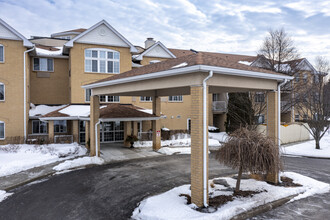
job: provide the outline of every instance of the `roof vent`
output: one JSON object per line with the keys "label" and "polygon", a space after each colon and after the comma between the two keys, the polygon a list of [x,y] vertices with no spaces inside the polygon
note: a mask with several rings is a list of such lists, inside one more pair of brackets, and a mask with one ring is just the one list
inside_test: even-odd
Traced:
{"label": "roof vent", "polygon": [[147,49],[156,43],[157,42],[153,39],[155,38],[147,38],[147,40],[145,42],[145,49]]}
{"label": "roof vent", "polygon": [[196,54],[199,52],[193,49],[191,49],[189,50]]}

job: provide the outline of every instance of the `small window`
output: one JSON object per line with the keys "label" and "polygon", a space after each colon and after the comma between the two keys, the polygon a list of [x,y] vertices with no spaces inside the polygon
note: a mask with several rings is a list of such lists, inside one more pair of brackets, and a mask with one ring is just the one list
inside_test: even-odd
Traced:
{"label": "small window", "polygon": [[265,100],[265,94],[263,93],[256,93],[255,96],[255,102],[258,103],[263,103]]}
{"label": "small window", "polygon": [[212,101],[220,101],[220,94],[219,93],[216,93],[212,94]]}
{"label": "small window", "polygon": [[313,80],[315,84],[318,84],[320,81],[319,75],[314,75]]}
{"label": "small window", "polygon": [[299,114],[296,114],[295,116],[295,120],[296,122],[300,120]]}
{"label": "small window", "polygon": [[191,120],[189,117],[187,120],[187,130],[190,131],[191,131]]}
{"label": "small window", "polygon": [[52,58],[34,58],[33,61],[34,59],[33,70],[36,71],[48,71],[50,72],[54,71],[54,63]]}
{"label": "small window", "polygon": [[35,134],[47,134],[47,124],[46,122],[37,120],[33,120],[32,123],[32,133]]}
{"label": "small window", "polygon": [[85,100],[86,102],[90,102],[91,90],[92,89],[85,89]]}
{"label": "small window", "polygon": [[0,44],[0,62],[4,62],[4,46]]}
{"label": "small window", "polygon": [[183,97],[181,95],[179,96],[169,96],[169,102],[182,102],[183,101]]}
{"label": "small window", "polygon": [[263,115],[257,115],[259,116],[255,116],[255,119],[258,124],[264,124],[265,122],[265,116]]}
{"label": "small window", "polygon": [[5,123],[1,121],[0,122],[0,140],[1,140],[5,139]]}
{"label": "small window", "polygon": [[141,96],[140,99],[140,101],[145,102],[151,102],[152,101],[152,97],[146,96]]}
{"label": "small window", "polygon": [[303,76],[303,82],[306,83],[307,83],[308,77],[309,76],[305,73]]}
{"label": "small window", "polygon": [[57,133],[66,133],[67,131],[67,121],[65,120],[57,120],[59,121],[54,121],[54,132]]}
{"label": "small window", "polygon": [[300,78],[299,73],[297,73],[293,76],[295,77],[295,82],[299,82]]}
{"label": "small window", "polygon": [[85,52],[85,72],[106,73],[119,73],[120,71],[120,53],[116,51],[107,49],[100,49],[96,48],[94,49],[86,49]]}
{"label": "small window", "polygon": [[4,84],[0,82],[0,101],[5,101],[5,85]]}
{"label": "small window", "polygon": [[119,96],[111,96],[104,95],[100,96],[100,102],[113,102],[111,103],[115,102],[118,103],[116,102],[120,102],[120,100]]}

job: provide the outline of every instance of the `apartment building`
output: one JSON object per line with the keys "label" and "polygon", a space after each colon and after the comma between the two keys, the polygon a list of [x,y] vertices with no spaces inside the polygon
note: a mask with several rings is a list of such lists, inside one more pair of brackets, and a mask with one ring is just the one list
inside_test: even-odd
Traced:
{"label": "apartment building", "polygon": [[[110,24],[103,20],[87,29],[81,28],[52,34],[50,37],[33,36],[28,40],[18,32],[0,19],[0,144],[14,141],[16,137],[25,137],[30,140],[41,138],[46,138],[56,142],[66,140],[88,143],[89,137],[89,128],[90,102],[91,90],[84,90],[81,86],[103,79],[120,74],[139,67],[198,53],[193,50],[171,49],[151,38],[147,38],[143,47],[133,45],[114,28]],[[133,133],[139,135],[149,132],[152,120],[160,120],[162,128],[173,130],[190,130],[190,114],[191,100],[189,95],[173,94],[173,96],[161,97],[161,118],[152,114],[152,97],[146,96],[100,96],[101,142],[112,142],[123,141],[127,135]],[[209,95],[209,124],[219,127],[221,131],[225,130],[224,123],[226,119],[227,105],[227,93],[218,93]],[[224,61],[268,69],[267,59],[260,56],[250,56],[216,53],[209,53]],[[312,70],[307,60],[301,60]]]}

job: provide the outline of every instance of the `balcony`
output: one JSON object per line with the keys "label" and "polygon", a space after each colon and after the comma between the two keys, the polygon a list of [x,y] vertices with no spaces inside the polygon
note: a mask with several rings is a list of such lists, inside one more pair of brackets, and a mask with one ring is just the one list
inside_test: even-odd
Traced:
{"label": "balcony", "polygon": [[227,102],[225,101],[213,101],[212,105],[212,109],[214,113],[223,113],[227,112]]}

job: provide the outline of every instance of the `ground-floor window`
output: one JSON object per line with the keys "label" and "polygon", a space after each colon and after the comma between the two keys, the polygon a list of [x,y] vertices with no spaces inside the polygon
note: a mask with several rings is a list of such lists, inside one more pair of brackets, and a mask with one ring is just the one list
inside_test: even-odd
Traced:
{"label": "ground-floor window", "polygon": [[140,99],[140,101],[145,102],[151,102],[152,101],[152,97],[148,96],[141,96]]}
{"label": "ground-floor window", "polygon": [[182,102],[183,101],[183,97],[180,95],[178,96],[169,96],[169,102]]}
{"label": "ground-floor window", "polygon": [[66,133],[67,131],[67,121],[65,120],[57,120],[59,121],[54,121],[54,132],[57,133]]}
{"label": "ground-floor window", "polygon": [[33,120],[32,123],[32,133],[35,134],[47,134],[47,123],[43,121],[37,120]]}
{"label": "ground-floor window", "polygon": [[101,127],[100,125],[100,130],[101,142],[113,142],[124,141],[124,123],[122,122],[104,122],[103,122]]}
{"label": "ground-floor window", "polygon": [[86,143],[86,121],[79,121],[79,143],[82,144]]}
{"label": "ground-floor window", "polygon": [[1,140],[5,139],[5,123],[1,121],[0,122],[0,140],[3,139]]}
{"label": "ground-floor window", "polygon": [[118,96],[111,96],[103,95],[101,96],[100,97],[100,102],[120,102],[120,97]]}
{"label": "ground-floor window", "polygon": [[189,117],[187,120],[187,130],[190,131],[191,131],[191,120]]}
{"label": "ground-floor window", "polygon": [[255,116],[256,122],[259,124],[264,124],[265,122],[265,116],[263,115],[258,115],[260,116]]}

